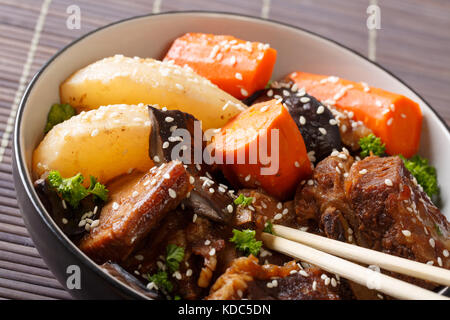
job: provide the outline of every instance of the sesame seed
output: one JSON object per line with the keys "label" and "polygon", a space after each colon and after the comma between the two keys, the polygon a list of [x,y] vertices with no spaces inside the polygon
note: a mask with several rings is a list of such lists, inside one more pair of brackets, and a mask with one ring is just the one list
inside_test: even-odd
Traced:
{"label": "sesame seed", "polygon": [[112,207],[113,210],[117,210],[119,208],[119,204],[117,202],[113,202]]}
{"label": "sesame seed", "polygon": [[243,80],[243,78],[241,73],[237,72],[235,75],[235,78],[239,80]]}
{"label": "sesame seed", "polygon": [[242,87],[240,91],[242,95],[246,97],[247,95],[248,97],[248,92],[243,88]]}
{"label": "sesame seed", "polygon": [[277,208],[277,209],[281,210],[282,208],[283,207],[281,202],[278,202],[276,206]]}
{"label": "sesame seed", "polygon": [[430,260],[431,261],[427,261],[426,264],[429,265],[433,265],[434,263],[434,261]]}
{"label": "sesame seed", "polygon": [[193,273],[192,269],[188,269],[186,272],[186,276],[189,277],[191,277]]}
{"label": "sesame seed", "polygon": [[300,102],[305,103],[306,103],[310,102],[310,98],[308,97],[301,97],[300,100]]}
{"label": "sesame seed", "polygon": [[269,288],[273,288],[273,286],[272,282],[269,282],[265,285]]}
{"label": "sesame seed", "polygon": [[317,285],[317,281],[314,280],[312,286],[312,290],[315,291],[316,291]]}
{"label": "sesame seed", "polygon": [[286,209],[283,209],[282,214],[285,215],[289,212],[288,208],[284,208]]}
{"label": "sesame seed", "polygon": [[155,161],[153,162],[158,162],[156,163],[160,162],[160,158],[158,156],[154,156],[153,160]]}
{"label": "sesame seed", "polygon": [[443,265],[443,263],[441,257],[438,257],[437,260],[439,266],[442,267]]}
{"label": "sesame seed", "polygon": [[387,125],[390,126],[392,124],[393,120],[393,118],[391,118],[387,121]]}
{"label": "sesame seed", "polygon": [[312,186],[314,183],[315,182],[311,179],[310,178],[307,182],[308,185]]}
{"label": "sesame seed", "polygon": [[65,218],[62,218],[62,222],[63,224],[67,224],[68,222],[69,221]]}
{"label": "sesame seed", "polygon": [[169,142],[167,141],[165,141],[162,146],[163,149],[165,149],[169,147]]}
{"label": "sesame seed", "polygon": [[209,255],[212,256],[213,256],[217,253],[216,252],[215,248],[213,248],[209,251]]}
{"label": "sesame seed", "polygon": [[196,221],[198,216],[196,215],[198,214],[194,214],[193,217],[193,223],[197,222]]}
{"label": "sesame seed", "polygon": [[305,125],[306,124],[306,120],[304,116],[300,116],[299,121],[301,125]]}
{"label": "sesame seed", "polygon": [[212,193],[216,192],[215,191],[213,188],[209,188],[209,192]]}
{"label": "sesame seed", "polygon": [[233,207],[230,203],[227,207],[228,212],[231,213],[233,212]]}
{"label": "sesame seed", "polygon": [[274,96],[273,95],[273,90],[271,89],[267,92],[267,96],[270,97]]}
{"label": "sesame seed", "polygon": [[326,278],[324,282],[324,283],[327,287],[329,285],[331,281],[330,278]]}
{"label": "sesame seed", "polygon": [[176,194],[176,193],[173,189],[169,188],[168,191],[170,197],[174,199],[175,199],[177,195]]}
{"label": "sesame seed", "polygon": [[308,277],[309,275],[305,270],[301,270],[300,269],[299,274],[305,277]]}
{"label": "sesame seed", "polygon": [[94,129],[91,133],[92,138],[93,137],[98,135],[99,131],[98,129]]}
{"label": "sesame seed", "polygon": [[385,184],[388,186],[393,186],[393,182],[389,179],[385,179]]}
{"label": "sesame seed", "polygon": [[266,110],[270,107],[267,105],[265,106],[264,106],[259,110],[262,112],[268,111]]}
{"label": "sesame seed", "polygon": [[327,133],[326,129],[325,129],[321,127],[317,130],[320,130],[318,131],[324,135],[328,134]]}
{"label": "sesame seed", "polygon": [[316,113],[318,114],[322,114],[325,110],[323,106],[319,106]]}
{"label": "sesame seed", "polygon": [[65,200],[63,198],[62,202],[62,205],[64,209],[67,209],[67,206]]}
{"label": "sesame seed", "polygon": [[411,232],[408,230],[402,230],[403,235],[406,237],[410,237],[411,236]]}
{"label": "sesame seed", "polygon": [[363,175],[367,173],[368,172],[367,169],[363,169],[359,171],[359,174]]}
{"label": "sesame seed", "polygon": [[143,261],[144,258],[143,255],[135,255],[135,259],[139,261]]}
{"label": "sesame seed", "polygon": [[336,279],[332,278],[331,279],[331,284],[334,288],[335,287],[337,286],[337,282]]}
{"label": "sesame seed", "polygon": [[294,162],[295,167],[299,168],[300,166],[299,162],[297,161]]}
{"label": "sesame seed", "polygon": [[433,248],[435,247],[435,240],[432,238],[430,238],[429,241],[430,246]]}
{"label": "sesame seed", "polygon": [[273,287],[277,287],[278,286],[278,282],[275,278],[274,280],[272,280]]}
{"label": "sesame seed", "polygon": [[444,257],[449,257],[449,251],[446,249],[444,249],[443,252]]}
{"label": "sesame seed", "polygon": [[173,122],[174,120],[174,118],[168,116],[168,117],[165,118],[165,121],[169,123]]}
{"label": "sesame seed", "polygon": [[337,121],[334,119],[330,119],[329,122],[330,125],[337,125]]}
{"label": "sesame seed", "polygon": [[178,271],[177,271],[173,273],[173,278],[174,276],[177,280],[181,280],[182,278],[181,273]]}
{"label": "sesame seed", "polygon": [[282,214],[281,213],[277,213],[274,217],[274,220],[278,220],[282,218]]}
{"label": "sesame seed", "polygon": [[245,181],[247,182],[251,179],[251,175],[250,174],[245,177]]}
{"label": "sesame seed", "polygon": [[196,179],[192,176],[190,176],[189,179],[190,184],[194,184],[195,180]]}

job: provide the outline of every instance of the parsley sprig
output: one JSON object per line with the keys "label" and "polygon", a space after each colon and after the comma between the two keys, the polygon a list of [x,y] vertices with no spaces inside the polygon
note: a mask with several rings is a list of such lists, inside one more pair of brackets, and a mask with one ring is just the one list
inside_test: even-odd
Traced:
{"label": "parsley sprig", "polygon": [[372,154],[372,155],[381,156],[385,154],[385,144],[382,143],[380,138],[375,136],[374,134],[369,134],[368,136],[364,137],[359,140],[359,144],[361,148],[360,157],[364,158]]}
{"label": "parsley sprig", "polygon": [[83,185],[84,177],[79,173],[73,177],[67,178],[63,178],[59,172],[53,170],[48,174],[47,179],[50,187],[54,188],[69,205],[74,208],[77,208],[81,200],[82,200],[90,194],[92,194],[102,200],[107,201],[108,191],[104,185],[98,182],[97,182],[95,178],[91,177],[91,184],[87,190]]}
{"label": "parsley sprig", "polygon": [[48,114],[47,118],[47,122],[44,131],[46,133],[50,131],[54,126],[70,118],[76,114],[76,112],[74,108],[68,104],[53,104]]}
{"label": "parsley sprig", "polygon": [[262,241],[257,241],[255,237],[256,233],[254,230],[247,229],[242,231],[236,229],[232,229],[233,237],[229,241],[234,243],[236,248],[242,252],[247,255],[252,254],[255,256],[257,256],[262,246]]}
{"label": "parsley sprig", "polygon": [[253,197],[249,197],[243,196],[245,195],[241,193],[234,201],[234,202],[236,205],[240,205],[244,207],[250,205],[253,201],[254,198]]}
{"label": "parsley sprig", "polygon": [[180,264],[184,257],[184,248],[178,246],[174,244],[169,244],[166,249],[166,263],[169,269],[173,272],[177,271],[179,268]]}
{"label": "parsley sprig", "polygon": [[417,180],[418,184],[422,186],[425,192],[431,197],[439,194],[439,189],[438,187],[436,170],[433,166],[429,165],[428,160],[417,155],[409,159],[407,159],[401,156],[405,166]]}

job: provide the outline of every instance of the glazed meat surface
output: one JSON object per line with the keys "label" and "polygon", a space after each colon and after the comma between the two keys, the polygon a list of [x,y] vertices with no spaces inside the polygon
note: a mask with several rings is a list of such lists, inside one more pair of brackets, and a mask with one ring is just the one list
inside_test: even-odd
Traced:
{"label": "glazed meat surface", "polygon": [[120,185],[120,192],[111,192],[111,199],[102,209],[99,220],[99,225],[91,230],[80,242],[80,249],[97,262],[102,263],[108,260],[119,262],[125,260],[136,247],[158,223],[164,216],[177,207],[181,200],[185,198],[191,187],[188,174],[181,162],[173,161],[158,167],[154,167],[142,176],[131,179],[124,185]]}
{"label": "glazed meat surface", "polygon": [[242,298],[260,300],[270,300],[277,299],[281,300],[300,299],[310,299],[333,300],[342,299],[345,295],[344,290],[341,290],[340,281],[326,273],[316,268],[304,268],[292,261],[280,266],[268,264],[262,265],[258,264],[258,259],[253,256],[237,258],[222,276],[221,275],[212,287],[207,300],[234,300]]}
{"label": "glazed meat surface", "polygon": [[369,157],[356,162],[345,152],[337,153],[329,157],[318,164],[310,181],[301,185],[297,191],[295,202],[297,215],[300,222],[315,220],[320,230],[328,237],[357,244],[361,246],[425,263],[448,268],[450,267],[448,252],[450,246],[449,233],[449,223],[439,210],[431,201],[406,168],[399,157]]}

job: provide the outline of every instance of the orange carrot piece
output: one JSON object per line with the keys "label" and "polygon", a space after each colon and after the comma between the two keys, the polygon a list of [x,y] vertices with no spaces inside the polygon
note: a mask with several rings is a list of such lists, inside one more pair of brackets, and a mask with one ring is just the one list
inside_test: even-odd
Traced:
{"label": "orange carrot piece", "polygon": [[[284,106],[276,100],[272,100],[254,105],[241,113],[234,118],[215,135],[213,141],[216,155],[218,154],[224,163],[223,170],[225,177],[237,187],[259,188],[260,187],[270,194],[282,200],[287,199],[292,196],[298,183],[312,173],[311,164],[308,157],[306,147],[301,134],[296,124]],[[264,172],[262,172],[272,166],[271,173]],[[229,163],[232,158],[233,164]],[[252,158],[252,154],[257,156]]]}
{"label": "orange carrot piece", "polygon": [[378,88],[370,87],[366,84],[361,82],[359,83],[339,78],[301,72],[294,72],[287,77],[296,83],[299,88],[305,88],[306,92],[311,95],[322,101],[328,101],[333,104],[339,109],[353,112],[354,116],[353,120],[361,121],[377,135],[386,145],[386,152],[391,155],[396,155],[401,154],[407,158],[412,156],[417,153],[419,145],[420,139],[422,120],[422,111],[417,103],[402,95],[389,92]]}
{"label": "orange carrot piece", "polygon": [[237,98],[242,99],[249,96],[258,90],[263,89],[270,79],[276,59],[276,50],[262,43],[256,42],[251,42],[238,39],[232,36],[195,33],[187,33],[174,41],[171,47],[163,60],[173,60],[175,64],[182,66],[187,65],[191,67],[195,72],[209,80],[223,90]]}

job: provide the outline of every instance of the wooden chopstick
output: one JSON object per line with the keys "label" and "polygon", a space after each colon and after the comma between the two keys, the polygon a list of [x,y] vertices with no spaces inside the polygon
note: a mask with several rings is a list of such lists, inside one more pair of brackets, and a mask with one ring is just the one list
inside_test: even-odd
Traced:
{"label": "wooden chopstick", "polygon": [[357,264],[318,250],[302,244],[267,233],[262,233],[261,237],[265,244],[268,248],[298,259],[305,261],[323,269],[324,270],[355,282],[364,286],[368,286],[370,282],[376,290],[398,299],[419,300],[450,300],[446,297],[405,282],[371,270],[363,267]]}
{"label": "wooden chopstick", "polygon": [[279,225],[274,225],[273,228],[276,235],[296,242],[299,242],[325,252],[350,260],[370,265],[375,265],[383,269],[444,285],[450,286],[450,271],[446,269],[433,266],[380,252],[373,250],[331,239],[310,233]]}

